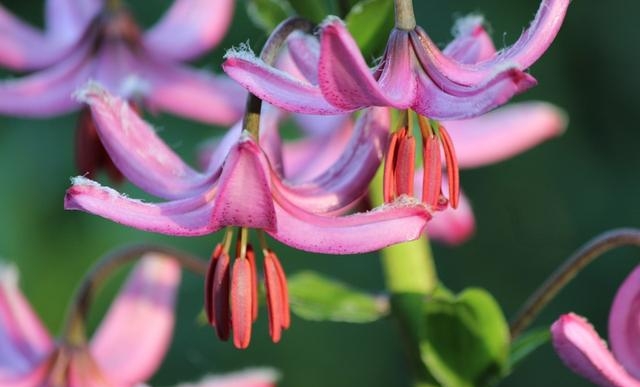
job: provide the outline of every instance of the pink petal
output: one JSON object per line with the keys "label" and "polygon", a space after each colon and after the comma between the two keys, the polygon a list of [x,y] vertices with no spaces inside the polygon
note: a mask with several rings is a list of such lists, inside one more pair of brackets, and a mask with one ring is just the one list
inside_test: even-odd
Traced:
{"label": "pink petal", "polygon": [[211,217],[224,225],[258,228],[268,231],[276,228],[276,218],[268,178],[267,161],[257,145],[247,134],[243,133],[238,145],[229,153],[219,180],[219,191],[217,195],[217,202]]}
{"label": "pink petal", "polygon": [[454,33],[455,39],[447,45],[447,47],[443,50],[443,54],[464,64],[472,64],[492,58],[496,53],[495,47],[489,35],[483,26],[483,17],[475,15],[471,15],[457,20],[454,29]]}
{"label": "pink petal", "polygon": [[620,287],[613,302],[609,318],[609,337],[613,353],[619,361],[631,375],[640,380],[640,266],[638,266],[627,278]]}
{"label": "pink petal", "polygon": [[100,216],[125,225],[143,230],[164,234],[180,236],[196,236],[212,233],[224,226],[211,216],[215,203],[214,199],[216,192],[215,188],[192,197],[158,204],[144,203],[138,200],[130,199],[112,189],[104,187],[93,181],[82,177],[77,177],[72,180],[73,186],[66,191],[64,206],[66,210],[80,210]]}
{"label": "pink petal", "polygon": [[50,363],[43,361],[29,369],[27,372],[20,375],[11,375],[0,373],[0,387],[38,387],[43,386],[49,373],[50,371]]}
{"label": "pink petal", "polygon": [[226,59],[222,66],[225,73],[252,93],[267,102],[288,111],[309,114],[317,114],[328,115],[344,113],[345,110],[337,108],[327,102],[318,86],[302,80],[266,64],[261,60],[255,57],[252,52],[233,50],[224,55]]}
{"label": "pink petal", "polygon": [[177,288],[180,281],[180,266],[172,257],[148,253],[135,268],[123,289],[117,297],[90,343],[91,353],[105,376],[124,385],[132,385],[147,380],[158,368],[167,350],[171,340],[175,317],[174,306]]}
{"label": "pink petal", "polygon": [[142,68],[141,73],[144,78],[149,80],[150,88],[144,102],[151,108],[165,111],[176,115],[219,125],[229,125],[240,119],[244,111],[246,99],[246,93],[238,84],[223,76],[217,76],[207,72],[194,70],[157,60],[146,60]]}
{"label": "pink petal", "polygon": [[250,369],[242,371],[223,375],[207,376],[200,381],[195,383],[183,383],[175,387],[274,387],[279,376],[276,372],[270,369]]}
{"label": "pink petal", "polygon": [[440,86],[445,85],[449,82],[461,85],[472,86],[478,86],[486,83],[508,69],[518,69],[523,70],[531,66],[546,50],[550,45],[558,32],[564,18],[568,6],[571,0],[543,0],[536,16],[530,27],[522,34],[517,42],[492,59],[475,64],[465,64],[448,57],[439,50],[435,44],[419,27],[416,31],[419,35],[419,43],[414,40],[416,51],[425,70]]}
{"label": "pink petal", "polygon": [[[127,90],[127,85],[126,81],[131,77],[139,76],[145,72],[138,68],[137,54],[132,49],[125,41],[118,40],[102,42],[99,50],[91,55],[94,61],[91,75],[92,79],[100,83],[108,90],[112,93],[120,95],[124,97],[136,97],[135,93],[139,92],[139,90]],[[82,84],[86,83],[87,79],[84,79]]]}
{"label": "pink petal", "polygon": [[[427,225],[426,231],[428,236],[432,239],[451,245],[459,245],[471,238],[475,231],[475,221],[472,209],[468,199],[464,194],[461,194],[459,204],[456,209],[449,207],[443,211],[434,213],[433,218]],[[423,171],[419,171],[420,177]]]}
{"label": "pink petal", "polygon": [[358,213],[346,216],[323,216],[310,213],[293,206],[276,198],[276,213],[278,224],[277,231],[268,233],[274,238],[285,244],[304,251],[332,254],[357,254],[377,250],[393,244],[409,241],[419,238],[423,231],[427,221],[431,218],[430,212],[421,204],[406,197],[400,197],[396,202],[382,206],[365,213]]}
{"label": "pink petal", "polygon": [[171,60],[186,60],[191,59],[202,54],[220,42],[226,32],[231,21],[234,5],[234,0],[175,0],[171,6],[162,17],[144,36],[144,43],[147,49],[151,50],[156,55]]}
{"label": "pink petal", "polygon": [[458,121],[448,121],[443,123],[451,137],[455,146],[459,166],[463,168],[471,168],[494,163],[512,157],[529,149],[548,139],[563,133],[567,126],[568,120],[566,113],[560,109],[550,104],[542,102],[527,102],[513,104],[475,118]]}
{"label": "pink petal", "polygon": [[0,387],[7,380],[13,380],[33,371],[39,363],[43,361],[53,348],[53,343],[49,335],[18,288],[18,274],[15,267],[0,264],[0,343]]}
{"label": "pink petal", "polygon": [[287,39],[287,52],[291,59],[293,66],[278,66],[289,73],[299,72],[301,79],[307,81],[312,84],[318,84],[317,71],[320,54],[320,45],[316,37],[300,33],[294,33]]}
{"label": "pink petal", "polygon": [[381,64],[382,70],[378,80],[374,78],[357,45],[343,23],[338,19],[331,19],[322,26],[320,60],[318,64],[318,75],[320,88],[327,101],[340,109],[351,110],[369,106],[391,106],[401,109],[408,108],[415,97],[416,89],[409,39],[406,32],[395,30],[391,34],[385,55]]}
{"label": "pink petal", "polygon": [[[212,185],[212,178],[197,172],[183,162],[181,158],[158,137],[152,127],[138,116],[130,107],[128,102],[114,96],[95,83],[90,83],[76,93],[77,99],[90,105],[98,133],[105,148],[116,166],[130,181],[151,194],[168,199],[183,198],[208,188]],[[130,151],[136,149],[135,153]]]}
{"label": "pink petal", "polygon": [[[383,156],[381,150],[386,148],[390,121],[388,109],[382,108],[372,108],[362,115],[356,123],[353,136],[344,149],[336,150],[342,154],[334,164],[326,168],[324,172],[310,181],[294,182],[286,180],[281,183],[274,179],[274,185],[278,186],[277,190],[283,199],[310,212],[327,214],[328,213],[343,212],[353,203],[362,197],[367,191],[369,183],[376,172]],[[332,152],[324,149],[323,152]]]}
{"label": "pink petal", "polygon": [[72,97],[73,91],[91,77],[91,62],[87,59],[89,46],[85,44],[75,50],[73,54],[60,63],[45,70],[20,78],[0,82],[0,113],[5,114],[44,118],[59,115],[77,109],[78,105]]}
{"label": "pink petal", "polygon": [[436,120],[448,120],[468,118],[481,115],[505,103],[513,96],[531,87],[536,84],[535,79],[527,74],[518,72],[513,74],[513,77],[497,78],[483,86],[479,88],[455,95],[444,91],[438,86],[423,72],[418,72],[418,90],[416,100],[412,107],[416,112]]}
{"label": "pink petal", "polygon": [[605,387],[615,386],[620,387],[631,387],[640,386],[640,382],[629,375],[608,350],[604,342],[590,324],[583,317],[570,313],[562,316],[552,325],[551,330],[553,343],[557,353],[566,365],[575,372],[596,384]]}
{"label": "pink petal", "polygon": [[62,42],[69,45],[77,42],[87,31],[89,25],[103,8],[103,1],[97,0],[85,0],[81,1],[67,0],[46,0],[46,9],[45,22],[48,36],[52,42]]}

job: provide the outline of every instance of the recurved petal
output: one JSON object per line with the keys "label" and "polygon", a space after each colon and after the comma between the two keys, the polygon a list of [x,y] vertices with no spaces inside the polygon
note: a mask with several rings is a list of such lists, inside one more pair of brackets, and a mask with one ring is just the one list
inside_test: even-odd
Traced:
{"label": "recurved petal", "polygon": [[[390,120],[388,109],[384,108],[372,108],[363,114],[356,123],[353,135],[348,144],[343,149],[335,150],[341,154],[333,164],[329,166],[320,174],[311,180],[305,181],[291,181],[285,180],[281,182],[274,178],[274,183],[282,200],[286,200],[294,205],[310,212],[327,214],[344,213],[350,205],[359,199],[366,193],[369,183],[379,166],[383,156],[383,151],[386,147]],[[322,149],[322,153],[335,151],[327,148]]]}
{"label": "recurved petal", "polygon": [[16,376],[13,372],[8,374],[4,373],[4,371],[0,372],[0,387],[27,387],[42,386],[50,370],[50,365],[48,361],[43,361],[36,365],[35,365],[26,372]]}
{"label": "recurved petal", "polygon": [[428,236],[432,239],[451,245],[458,245],[464,243],[472,236],[475,231],[475,220],[471,206],[467,197],[461,193],[458,207],[455,209],[448,207],[443,211],[434,213],[433,218],[427,225],[426,231]]}
{"label": "recurved petal", "polygon": [[57,42],[51,40],[41,31],[25,23],[16,17],[0,4],[0,48],[0,65],[11,69],[24,71],[38,69],[48,66],[61,57],[64,53],[62,45]]}
{"label": "recurved petal", "polygon": [[454,143],[459,166],[463,168],[472,168],[490,164],[510,158],[531,148],[548,139],[563,133],[568,123],[568,116],[563,110],[551,104],[543,102],[526,102],[512,104],[472,119],[443,122]]}
{"label": "recurved petal", "polygon": [[91,61],[87,59],[88,51],[88,46],[84,45],[75,50],[73,54],[58,64],[39,72],[23,77],[0,82],[0,114],[4,114],[44,118],[66,113],[78,108],[78,103],[71,97],[76,88],[91,78]]}
{"label": "recurved petal", "polygon": [[47,36],[52,44],[59,42],[69,45],[74,43],[81,39],[88,29],[89,25],[103,8],[103,2],[99,0],[85,0],[81,1],[67,0],[46,0],[46,8],[45,21],[47,32]]}
{"label": "recurved petal", "polygon": [[91,341],[90,350],[100,369],[108,378],[122,385],[133,385],[146,380],[156,371],[168,348],[171,339],[175,319],[174,310],[175,297],[180,280],[180,266],[172,257],[158,254],[146,254],[136,266],[125,285],[111,306],[108,313]]}
{"label": "recurved petal", "polygon": [[229,125],[241,118],[246,100],[246,92],[236,83],[224,76],[220,76],[201,70],[194,70],[167,62],[154,61],[145,62],[141,73],[149,82],[150,90],[145,96],[145,101],[151,109],[156,109],[168,112],[176,115],[219,125]]}
{"label": "recurved petal", "polygon": [[304,251],[332,254],[355,254],[373,251],[394,244],[409,241],[419,238],[424,229],[426,222],[431,218],[431,214],[426,207],[412,199],[402,196],[392,203],[378,207],[371,211],[345,216],[323,216],[307,212],[277,199],[275,205],[278,227],[275,232],[268,232],[271,236],[285,244]]}
{"label": "recurved petal", "polygon": [[640,265],[634,269],[620,287],[613,302],[609,318],[609,338],[613,353],[626,370],[637,379],[640,380]]}
{"label": "recurved petal", "polygon": [[108,187],[104,187],[94,181],[81,177],[74,177],[72,181],[72,187],[67,190],[64,201],[64,207],[68,210],[80,210],[97,215],[121,224],[147,231],[170,235],[183,236],[195,236],[208,234],[216,231],[222,227],[219,221],[211,215],[215,204],[216,187],[189,198],[161,203],[145,203],[141,201],[129,198]]}
{"label": "recurved petal", "polygon": [[18,273],[16,267],[0,263],[0,344],[0,386],[8,385],[15,386],[7,381],[19,383],[23,376],[28,379],[32,376],[26,376],[32,372],[37,372],[36,368],[39,363],[43,361],[53,347],[53,343],[48,333],[19,289],[18,284]]}
{"label": "recurved petal", "polygon": [[207,376],[200,381],[195,383],[183,383],[174,387],[274,387],[279,377],[278,373],[271,369],[263,368],[265,369],[248,369],[243,371],[221,375],[217,375]]}
{"label": "recurved petal", "polygon": [[394,30],[390,37],[385,55],[381,64],[382,72],[378,79],[374,78],[371,70],[367,65],[356,43],[342,22],[335,18],[330,18],[323,25],[321,35],[321,47],[318,74],[319,85],[326,100],[333,105],[346,111],[369,106],[391,106],[402,109],[409,107],[415,96],[416,89],[415,76],[411,65],[413,61],[407,32]]}
{"label": "recurved petal", "polygon": [[418,73],[418,90],[415,102],[412,107],[416,112],[434,119],[445,121],[449,120],[469,118],[481,115],[505,103],[514,95],[528,89],[536,84],[536,80],[528,74],[514,70],[508,77],[496,78],[482,87],[464,90],[460,89],[463,93],[453,94],[442,89],[438,86],[424,73]]}
{"label": "recurved petal", "polygon": [[447,46],[443,51],[443,54],[464,64],[472,64],[492,58],[497,52],[491,38],[483,26],[484,20],[481,16],[475,15],[471,15],[458,19],[453,29],[455,38]]}
{"label": "recurved petal", "polygon": [[244,50],[231,50],[225,55],[226,59],[222,66],[227,75],[258,97],[269,103],[287,111],[299,113],[329,115],[345,113],[344,109],[337,108],[326,101],[318,86],[295,77],[279,69],[268,65],[256,57],[252,52]]}
{"label": "recurved petal", "polygon": [[570,313],[562,316],[552,325],[551,330],[553,343],[557,353],[566,365],[576,373],[603,387],[635,387],[640,386],[640,382],[629,375],[608,350],[605,343],[590,324],[583,317]]}
{"label": "recurved petal", "polygon": [[235,1],[231,0],[175,0],[171,6],[157,23],[145,33],[144,40],[145,46],[159,57],[176,60],[187,60],[202,54],[220,42],[226,32],[231,21]]}
{"label": "recurved petal", "polygon": [[571,0],[543,0],[536,16],[530,27],[524,31],[516,43],[504,50],[500,54],[489,60],[473,64],[462,63],[444,54],[422,29],[416,28],[417,34],[413,35],[416,52],[425,70],[440,86],[449,82],[469,86],[478,86],[486,83],[500,74],[511,69],[525,70],[539,58],[550,45],[558,32],[564,18],[568,6]]}
{"label": "recurved petal", "polygon": [[91,109],[98,133],[104,146],[115,165],[130,181],[151,194],[168,199],[175,199],[184,198],[208,188],[213,184],[213,177],[196,172],[189,166],[170,148],[156,134],[153,128],[146,122],[129,106],[128,102],[111,94],[95,82],[90,82],[76,93],[76,98],[81,102],[87,103]]}

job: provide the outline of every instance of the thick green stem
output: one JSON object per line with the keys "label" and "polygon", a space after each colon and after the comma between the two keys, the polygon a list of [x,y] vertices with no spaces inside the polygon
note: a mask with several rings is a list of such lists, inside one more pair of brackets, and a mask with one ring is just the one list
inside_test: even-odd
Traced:
{"label": "thick green stem", "polygon": [[[438,281],[434,262],[427,237],[423,235],[420,239],[392,246],[382,249],[381,257],[386,286],[391,296],[391,312],[399,322],[407,344],[407,349],[414,373],[414,386],[426,387],[438,385],[423,364],[419,350],[420,332],[422,321],[422,304],[425,300],[436,288]],[[382,168],[380,168],[370,187],[369,195],[372,202],[375,206],[382,204]]]}
{"label": "thick green stem", "polygon": [[108,253],[100,259],[90,271],[86,273],[73,299],[68,311],[65,325],[61,336],[64,343],[74,346],[83,346],[86,342],[86,320],[95,292],[115,270],[125,264],[138,259],[145,253],[159,253],[173,258],[185,269],[204,276],[207,269],[207,263],[202,260],[187,253],[168,247],[157,245],[151,245],[140,244],[125,247]]}
{"label": "thick green stem", "polygon": [[564,264],[551,274],[549,278],[537,289],[527,301],[513,320],[510,328],[512,340],[525,330],[541,311],[558,293],[565,286],[585,267],[603,254],[615,248],[623,246],[640,246],[640,230],[636,229],[617,229],[609,231],[597,236],[588,242],[564,262]]}

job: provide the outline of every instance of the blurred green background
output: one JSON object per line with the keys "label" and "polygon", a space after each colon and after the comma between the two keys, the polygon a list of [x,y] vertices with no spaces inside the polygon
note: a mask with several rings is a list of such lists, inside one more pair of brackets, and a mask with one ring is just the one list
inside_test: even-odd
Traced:
{"label": "blurred green background", "polygon": [[[640,48],[637,17],[640,2],[575,2],[571,4],[566,22],[552,47],[530,70],[540,84],[516,100],[546,99],[568,110],[571,122],[566,134],[499,165],[461,172],[463,187],[473,203],[478,229],[473,239],[459,247],[434,246],[440,277],[456,292],[468,286],[481,286],[492,292],[510,317],[528,296],[561,261],[594,235],[615,227],[640,225],[640,207],[634,202],[640,195],[638,143],[640,114],[636,93],[640,88]],[[0,116],[0,167],[3,173],[0,194],[0,256],[19,265],[23,290],[52,332],[58,332],[68,300],[82,275],[100,254],[127,242],[160,241],[206,257],[220,238],[219,234],[196,238],[163,237],[129,229],[84,213],[63,211],[62,202],[70,177],[74,175],[73,148],[76,114],[49,120],[29,120]],[[283,373],[282,386],[405,386],[409,377],[399,334],[393,320],[364,325],[307,322],[296,318],[278,346],[269,342],[265,312],[263,308],[249,350],[239,352],[229,343],[220,343],[212,330],[195,322],[202,303],[202,279],[186,273],[179,298],[177,331],[168,357],[150,384],[161,387],[199,378],[206,373],[217,373],[255,366],[274,366]],[[560,314],[572,310],[587,317],[604,336],[610,303],[618,284],[637,262],[638,251],[622,248],[591,265],[547,308],[534,325],[548,325]],[[415,1],[420,25],[442,46],[451,39],[450,29],[456,17],[475,11],[485,15],[498,48],[514,41],[538,8],[538,0],[484,0],[430,1]],[[272,242],[289,274],[310,268],[376,293],[384,288],[377,255],[338,257],[298,252]],[[523,387],[544,385],[585,386],[590,384],[566,370],[548,344],[525,361],[502,385]],[[148,117],[172,147],[192,161],[194,147],[203,139],[222,130],[164,115]],[[247,20],[244,1],[237,3],[236,21],[221,46],[195,64],[218,71],[224,50],[247,40],[258,50],[266,37]],[[1,2],[18,15],[37,24],[42,24],[42,0],[14,0]],[[171,1],[142,2],[128,1],[143,26],[152,23]],[[101,295],[93,314],[96,322],[117,286],[114,280]],[[135,198],[140,192],[128,184],[120,188]]]}

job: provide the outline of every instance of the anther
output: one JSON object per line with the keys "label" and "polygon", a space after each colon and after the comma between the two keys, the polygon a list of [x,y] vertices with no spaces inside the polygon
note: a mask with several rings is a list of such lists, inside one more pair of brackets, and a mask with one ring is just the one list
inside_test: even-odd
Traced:
{"label": "anther", "polygon": [[269,332],[273,342],[276,343],[280,341],[284,316],[283,315],[284,306],[283,303],[283,297],[281,283],[275,261],[277,259],[271,251],[268,251],[264,258],[264,267],[265,283],[267,299],[267,304],[269,320]]}
{"label": "anther", "polygon": [[230,295],[231,303],[231,319],[232,323],[234,344],[237,348],[242,349],[247,348],[250,342],[253,308],[253,290],[251,264],[247,258],[237,258],[233,266]]}
{"label": "anther", "polygon": [[385,162],[385,166],[383,180],[383,195],[385,202],[389,202],[404,194],[409,195],[413,195],[414,176],[415,166],[415,139],[406,127],[401,129],[392,134]]}
{"label": "anther", "polygon": [[443,145],[446,162],[448,179],[449,199],[451,206],[453,209],[458,208],[460,187],[459,186],[459,169],[452,140],[445,128],[441,125],[439,125],[438,129]]}

